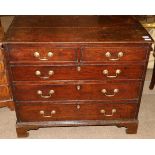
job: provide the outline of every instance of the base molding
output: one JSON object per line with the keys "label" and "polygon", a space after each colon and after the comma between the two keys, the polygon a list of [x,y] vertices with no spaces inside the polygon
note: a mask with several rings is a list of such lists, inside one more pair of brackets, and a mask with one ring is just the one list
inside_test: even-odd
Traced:
{"label": "base molding", "polygon": [[5,107],[7,107],[12,111],[16,110],[15,109],[14,102],[12,101],[0,101],[0,108]]}
{"label": "base molding", "polygon": [[84,120],[80,121],[59,121],[41,122],[17,122],[16,124],[16,128],[17,136],[20,138],[24,137],[28,137],[29,136],[29,132],[28,131],[32,130],[36,130],[40,128],[53,127],[67,127],[72,126],[70,127],[76,126],[74,127],[83,126],[110,126],[125,127],[126,129],[126,133],[129,134],[135,134],[137,133],[138,125],[138,120],[87,120],[83,121]]}

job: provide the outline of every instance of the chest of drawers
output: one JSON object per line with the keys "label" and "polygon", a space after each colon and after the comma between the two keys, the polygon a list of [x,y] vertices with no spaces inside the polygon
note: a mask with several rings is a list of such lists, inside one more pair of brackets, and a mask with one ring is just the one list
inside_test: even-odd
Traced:
{"label": "chest of drawers", "polygon": [[1,22],[0,24],[0,108],[3,107],[7,107],[11,110],[14,110],[14,105],[12,99],[10,88],[8,81],[7,74],[8,76],[5,62],[5,57],[4,52],[2,48],[2,40],[4,35],[3,28],[1,26]]}
{"label": "chest of drawers", "polygon": [[28,136],[28,131],[34,129],[45,127],[60,126],[103,125],[113,125],[126,128],[126,133],[136,133],[138,125],[138,115],[143,86],[145,77],[149,54],[153,40],[141,25],[137,22],[135,18],[128,16],[30,16],[20,16],[15,18],[7,33],[3,43],[4,49],[6,53],[11,85],[16,109],[17,121],[16,127],[18,137]]}

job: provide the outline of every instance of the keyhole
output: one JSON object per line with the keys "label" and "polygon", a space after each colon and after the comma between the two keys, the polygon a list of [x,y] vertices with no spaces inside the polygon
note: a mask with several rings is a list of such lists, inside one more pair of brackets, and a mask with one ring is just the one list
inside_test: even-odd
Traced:
{"label": "keyhole", "polygon": [[79,84],[77,87],[77,90],[80,90],[81,88]]}
{"label": "keyhole", "polygon": [[80,109],[80,105],[77,105],[77,109]]}

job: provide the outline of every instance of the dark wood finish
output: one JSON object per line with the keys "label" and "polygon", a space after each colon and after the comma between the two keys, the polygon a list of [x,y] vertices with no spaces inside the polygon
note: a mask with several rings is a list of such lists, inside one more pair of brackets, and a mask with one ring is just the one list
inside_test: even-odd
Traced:
{"label": "dark wood finish", "polygon": [[138,126],[138,122],[132,122],[130,123],[122,123],[115,125],[118,127],[126,127],[126,133],[129,134],[136,134],[137,132]]}
{"label": "dark wood finish", "polygon": [[[112,62],[115,61],[113,62],[128,61],[144,61],[146,60],[147,52],[145,48],[140,48],[142,47],[137,48],[131,47],[132,48],[128,47],[127,48],[121,47],[115,47],[111,48],[109,47],[105,47],[103,48],[83,48],[82,53],[82,61],[99,62],[104,62],[104,61],[108,62]],[[108,60],[111,59],[118,59],[118,55],[119,52],[123,52],[123,56],[119,58],[119,60]],[[112,53],[111,54],[111,56],[112,57],[108,58],[104,55],[108,52]],[[136,53],[140,56],[136,57],[135,57],[135,53]]]}
{"label": "dark wood finish", "polygon": [[[66,16],[62,17],[58,16],[52,17],[54,16],[43,18],[45,17],[37,17],[33,16],[32,18],[24,17],[23,23],[19,22],[16,25],[16,21],[19,21],[23,16],[15,18],[13,23],[6,36],[5,41],[8,42],[65,42],[90,42],[88,43],[97,42],[103,42],[103,43],[107,42],[112,43],[114,42],[129,43],[133,42],[146,43],[142,37],[143,36],[147,36],[148,34],[147,32],[136,20],[129,16],[110,17],[104,16],[95,16],[97,17],[89,16],[84,17],[80,16]],[[152,39],[147,41],[148,43],[152,42]]]}
{"label": "dark wood finish", "polygon": [[[17,133],[18,137],[24,137],[28,136],[28,130],[37,129],[41,127],[64,126],[99,125],[113,125],[127,128],[126,133],[136,133],[138,126],[138,114],[148,59],[151,48],[152,38],[136,19],[130,16],[30,16],[17,16],[14,20],[5,37],[3,45],[6,52],[10,78],[16,108],[17,120]],[[40,60],[33,55],[38,50],[41,58],[47,56],[49,51],[54,55],[46,60]],[[54,94],[49,94],[50,89],[54,90]],[[119,52],[123,52],[123,56],[118,57]],[[103,70],[108,70],[108,74],[103,74]],[[115,74],[118,69],[122,71],[119,74]],[[42,94],[37,94],[38,89],[42,91]],[[105,55],[108,52],[110,52],[110,58]],[[41,75],[36,75],[36,71],[40,71]],[[114,93],[114,89],[119,89],[119,92]],[[49,71],[55,73],[49,76]],[[106,89],[106,94],[100,91]],[[112,78],[106,76],[116,76]],[[117,60],[109,60],[111,59],[119,59]],[[113,96],[105,96],[107,95],[115,95]]]}
{"label": "dark wood finish", "polygon": [[[135,117],[136,110],[137,104],[92,104],[94,103],[89,104],[85,103],[86,104],[51,104],[43,103],[45,104],[30,106],[32,105],[22,106],[23,105],[17,106],[19,121],[26,122],[46,121],[73,120],[108,120],[127,119],[134,119]],[[45,112],[45,116],[49,116],[50,117],[45,117],[39,112],[43,110]],[[55,109],[56,113],[51,115],[51,111]],[[116,109],[116,113],[112,113],[112,109]],[[105,114],[100,112],[100,111],[104,109],[105,110]],[[109,115],[111,116],[106,116]]]}
{"label": "dark wood finish", "polygon": [[[52,48],[48,45],[44,46],[31,45],[31,43],[29,46],[25,45],[20,46],[20,45],[17,46],[13,45],[8,48],[11,48],[10,56],[10,60],[14,62],[22,61],[20,62],[27,61],[39,61],[43,62],[38,58],[47,58],[49,62],[73,62],[77,61],[77,57],[76,52],[77,49],[71,48]],[[36,58],[34,55],[35,52],[38,52],[40,55],[40,57]],[[53,56],[52,57],[48,57],[48,52],[52,52],[53,54]]]}
{"label": "dark wood finish", "polygon": [[[50,60],[44,61],[46,62],[50,61],[51,62],[72,62],[77,61],[77,55],[76,53],[77,49],[64,47],[62,48],[53,48],[47,44],[42,45],[35,45],[29,44],[29,46],[23,45],[12,45],[8,47],[11,48],[10,57],[10,61],[16,62],[16,64],[19,60],[20,62],[31,61],[36,61],[43,62],[39,60],[39,58],[34,57],[34,53],[37,52],[41,53],[40,54],[40,57],[46,57]],[[119,59],[121,60],[116,60],[116,62],[119,61],[139,61],[137,60],[145,61],[147,54],[147,52],[145,48],[137,47],[126,48],[124,47],[117,47],[109,48],[111,47],[94,48],[90,47],[92,48],[82,48],[81,54],[82,56],[81,61],[86,61],[105,62],[112,62],[104,55],[108,52],[110,52],[112,54],[111,58],[118,58],[118,54],[119,52],[123,52],[125,54]],[[53,56],[49,58],[47,56],[48,52],[52,52],[53,54]],[[136,52],[139,56],[140,57],[135,57],[134,55]]]}
{"label": "dark wood finish", "polygon": [[[95,84],[90,83],[78,85],[72,84],[58,85],[60,84],[50,85],[44,84],[40,85],[36,84],[26,85],[14,85],[14,96],[15,100],[20,101],[44,101],[63,100],[118,100],[123,99],[125,100],[138,99],[139,97],[141,82],[137,82],[133,81],[135,82],[117,83],[112,82],[100,83],[93,83]],[[42,95],[37,94],[37,90],[41,90],[43,96],[49,96],[50,92],[50,90],[54,90],[54,93],[48,98],[44,98],[40,96]],[[112,95],[114,94],[114,96],[107,96],[103,93],[102,94],[102,89],[106,89],[107,91],[107,95],[111,94]],[[119,89],[119,92],[115,94],[114,93],[114,89]],[[78,86],[80,86],[80,90],[77,89]]]}
{"label": "dark wood finish", "polygon": [[[78,65],[60,66],[44,66],[40,65],[30,66],[14,66],[14,65],[11,67],[13,79],[13,81],[44,81],[63,80],[112,80],[137,79],[141,79],[143,76],[144,69],[144,65],[134,65],[130,63],[128,66],[125,64],[117,65],[119,64],[115,64],[91,65],[80,65],[80,71],[78,71]],[[104,75],[103,72],[104,70],[108,70],[109,73],[107,74],[110,76],[115,76],[116,74],[116,70],[119,70],[117,69],[121,70],[121,73],[116,76],[118,77],[110,78],[106,76],[108,75]],[[39,76],[35,75],[36,70],[41,72],[41,75]],[[50,76],[48,75],[49,71],[54,71],[54,74]],[[41,78],[43,77],[50,77],[48,78]]]}
{"label": "dark wood finish", "polygon": [[52,27],[58,27],[62,28],[67,27],[80,27],[78,28],[85,27],[98,27],[111,27],[116,26],[120,27],[129,26],[127,27],[134,26],[140,26],[136,19],[135,19],[130,16],[97,16],[77,15],[73,15],[61,16],[54,15],[50,16],[21,16],[19,17],[17,16],[12,24],[12,27],[20,28],[35,27],[40,27],[42,28],[47,27],[45,28]]}
{"label": "dark wood finish", "polygon": [[57,127],[76,126],[105,126],[110,126],[114,125],[118,127],[125,127],[126,129],[126,133],[129,134],[135,134],[137,133],[138,125],[138,120],[134,120],[134,119],[132,120],[99,120],[91,120],[83,121],[85,120],[79,121],[60,121],[40,122],[21,122],[16,124],[17,136],[21,138],[24,137],[28,137],[29,133],[28,131],[31,130],[36,130],[40,128],[51,127]]}
{"label": "dark wood finish", "polygon": [[39,127],[31,125],[32,126],[24,126],[22,127],[17,125],[16,128],[17,136],[20,138],[24,137],[28,137],[29,135],[28,131],[31,130],[35,130],[39,129]]}
{"label": "dark wood finish", "polygon": [[[6,36],[6,40],[8,43],[11,42],[16,42],[14,43],[21,42],[63,42],[61,43],[70,42],[89,42],[87,43],[98,42],[103,43],[105,42],[110,43],[114,42],[127,43],[132,43],[133,41],[137,43],[142,43],[147,42],[141,37],[143,36],[147,36],[148,34],[147,32],[142,29],[143,28],[138,27],[134,29],[134,26],[133,28],[129,30],[128,27],[122,27],[120,30],[120,27],[108,27],[104,29],[102,28],[90,28],[92,29],[86,28],[47,28],[31,28],[31,27],[27,29],[17,28],[15,28],[9,29],[8,34],[10,36]],[[148,43],[152,42],[152,40],[149,40]],[[105,31],[106,29],[106,33],[105,35]]]}

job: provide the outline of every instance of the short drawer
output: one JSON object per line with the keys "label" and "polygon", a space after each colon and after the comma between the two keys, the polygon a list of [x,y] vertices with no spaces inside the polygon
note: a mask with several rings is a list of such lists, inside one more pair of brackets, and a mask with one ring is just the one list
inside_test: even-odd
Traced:
{"label": "short drawer", "polygon": [[4,72],[0,72],[0,85],[8,83],[7,82],[7,80],[6,71],[2,71]]}
{"label": "short drawer", "polygon": [[109,120],[128,119],[134,119],[136,114],[137,108],[137,104],[93,104],[95,103],[89,104],[49,104],[45,103],[47,104],[33,105],[35,106],[27,105],[21,105],[17,106],[17,112],[18,120],[21,121],[25,122],[42,121],[52,121],[71,120]]}
{"label": "short drawer", "polygon": [[110,62],[117,61],[142,61],[146,60],[148,50],[146,48],[134,47],[136,48],[126,47],[127,48],[121,47],[123,48],[119,47],[115,48],[103,47],[105,48],[83,48],[82,53],[82,61],[90,61],[99,62],[106,61]]}
{"label": "short drawer", "polygon": [[119,83],[110,82],[100,83],[91,83],[78,85],[74,84],[61,84],[63,85],[57,84],[53,85],[41,84],[40,85],[36,84],[22,85],[24,84],[18,85],[14,85],[14,95],[16,100],[19,101],[44,101],[65,100],[117,100],[138,99],[139,97],[141,83],[132,81],[131,82]]}
{"label": "short drawer", "polygon": [[11,67],[13,79],[13,81],[40,81],[59,80],[108,80],[113,79],[111,80],[120,79],[142,79],[144,70],[144,65],[136,65],[128,64],[130,65],[125,65],[121,64],[123,65],[84,65],[79,67],[77,66],[13,66]]}
{"label": "short drawer", "polygon": [[16,62],[20,61],[21,62],[30,61],[37,62],[35,61],[45,62],[49,62],[47,61],[54,62],[73,62],[77,60],[76,49],[72,48],[52,48],[49,46],[43,45],[43,47],[41,46],[36,46],[29,45],[25,46],[20,46],[10,47],[9,56],[10,57],[10,61]]}
{"label": "short drawer", "polygon": [[7,100],[11,98],[10,91],[10,89],[8,85],[0,85],[0,100]]}

